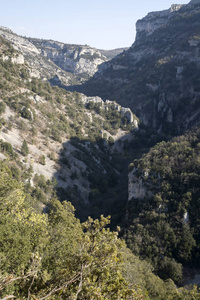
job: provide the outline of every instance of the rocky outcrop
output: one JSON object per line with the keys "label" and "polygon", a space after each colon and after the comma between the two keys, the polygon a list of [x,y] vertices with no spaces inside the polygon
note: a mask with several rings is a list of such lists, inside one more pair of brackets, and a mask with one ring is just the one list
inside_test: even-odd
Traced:
{"label": "rocky outcrop", "polygon": [[81,101],[86,105],[91,102],[97,104],[103,105],[104,103],[104,102],[101,98],[97,96],[93,97],[88,97],[83,94],[81,94]]}
{"label": "rocky outcrop", "polygon": [[184,225],[189,223],[189,215],[188,211],[186,211],[183,216],[182,224]]}
{"label": "rocky outcrop", "polygon": [[9,60],[14,64],[24,64],[24,56],[21,54],[17,54],[15,55],[10,56],[6,55],[2,55],[2,57],[1,57],[3,61],[9,61]]}
{"label": "rocky outcrop", "polygon": [[136,38],[138,39],[142,36],[140,32],[144,32],[148,35],[152,34],[154,31],[165,25],[170,21],[168,20],[174,16],[174,14],[184,5],[174,5],[176,4],[172,5],[170,9],[157,12],[150,12],[146,17],[142,19],[137,21],[136,26],[136,31],[137,33]]}
{"label": "rocky outcrop", "polygon": [[121,115],[122,117],[126,117],[128,123],[132,124],[132,125],[136,130],[138,127],[139,119],[134,115],[132,111],[128,108],[123,107],[117,103],[118,102],[108,100],[104,101],[99,97],[98,96],[92,97],[88,97],[83,94],[81,94],[81,100],[85,105],[86,106],[91,102],[95,104],[99,104],[101,109],[105,110],[105,111],[109,109],[109,107],[111,107],[118,111]]}
{"label": "rocky outcrop", "polygon": [[148,184],[147,179],[149,175],[148,172],[142,172],[144,173],[140,176],[137,175],[138,171],[135,167],[128,175],[128,180],[129,178],[128,185],[128,201],[132,200],[133,199],[143,200],[147,199],[152,198],[153,195],[149,188]]}
{"label": "rocky outcrop", "polygon": [[9,29],[4,27],[0,27],[0,35],[4,38],[11,42],[12,46],[13,44],[14,49],[23,53],[26,55],[30,54],[38,54],[40,53],[36,47],[25,38],[19,36]]}

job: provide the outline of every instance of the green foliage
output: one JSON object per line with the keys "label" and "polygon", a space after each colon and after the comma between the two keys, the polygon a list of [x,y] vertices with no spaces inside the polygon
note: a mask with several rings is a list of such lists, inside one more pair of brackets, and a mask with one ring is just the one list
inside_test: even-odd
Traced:
{"label": "green foliage", "polygon": [[82,252],[79,258],[80,260],[81,269],[89,268],[89,276],[87,276],[85,283],[83,283],[81,294],[86,296],[86,298],[95,299],[115,299],[124,298],[131,296],[132,292],[129,288],[121,273],[121,268],[120,264],[122,261],[121,251],[124,245],[124,243],[117,238],[117,233],[104,228],[109,222],[109,218],[105,218],[101,216],[100,220],[94,220],[89,217],[88,221],[82,224],[83,229],[85,233],[81,242],[81,246]]}
{"label": "green foliage", "polygon": [[133,199],[129,204],[129,222],[130,227],[126,236],[127,243],[132,250],[143,258],[148,259],[152,262],[158,275],[164,279],[171,278],[176,282],[181,282],[182,273],[181,268],[181,264],[197,264],[199,259],[199,236],[200,232],[199,221],[200,223],[199,214],[200,209],[199,196],[200,192],[199,187],[200,178],[199,167],[199,161],[200,153],[199,148],[200,134],[200,130],[196,129],[188,133],[184,136],[173,139],[170,143],[162,142],[158,144],[147,154],[141,159],[134,162],[135,171],[135,175],[143,181],[144,188],[152,192],[153,197],[147,197],[141,200],[137,199]]}
{"label": "green foliage", "polygon": [[[101,217],[101,219],[93,221],[90,217],[81,227],[79,222],[73,217],[73,209],[68,202],[63,202],[63,208],[59,202],[53,201],[52,212],[50,215],[51,225],[53,225],[50,243],[50,261],[49,265],[52,271],[52,280],[56,281],[56,284],[60,283],[60,288],[56,288],[58,292],[61,288],[63,297],[72,297],[72,299],[120,299],[137,299],[130,296],[135,292],[128,287],[127,283],[123,277],[121,271],[121,263],[122,257],[120,253],[124,243],[117,238],[117,234],[109,230],[104,228],[109,222],[108,218]],[[63,258],[65,262],[63,265]]]}
{"label": "green foliage", "polygon": [[52,199],[48,206],[49,214],[45,215],[38,214],[31,209],[26,202],[22,187],[19,182],[12,178],[10,171],[2,164],[0,172],[0,241],[1,272],[0,275],[0,296],[3,297],[11,292],[19,299],[23,299],[24,297],[41,299],[45,298],[54,299],[54,294],[59,295],[61,291],[62,299],[83,299],[83,298],[94,299],[142,299],[142,292],[139,286],[131,289],[122,274],[122,257],[121,253],[124,243],[117,238],[117,233],[104,228],[109,222],[109,218],[101,217],[101,220],[93,220],[89,217],[88,221],[81,225],[74,215],[74,209],[68,201],[61,204],[57,199]]}
{"label": "green foliage", "polygon": [[2,140],[0,140],[0,151],[6,154],[7,154],[12,158],[16,157],[16,155],[13,150],[13,148],[11,144],[7,142],[5,142]]}
{"label": "green foliage", "polygon": [[6,123],[6,122],[4,118],[0,118],[0,129],[7,124]]}
{"label": "green foliage", "polygon": [[21,175],[20,169],[15,165],[12,165],[10,169],[12,173],[13,178],[19,181],[21,179],[20,175]]}
{"label": "green foliage", "polygon": [[29,152],[29,150],[28,145],[26,140],[24,140],[22,144],[21,151],[22,155],[27,156]]}
{"label": "green foliage", "polygon": [[[111,218],[102,216],[99,220],[89,219],[81,225],[79,220],[75,218],[73,205],[66,201],[60,203],[56,198],[52,198],[47,207],[48,214],[37,213],[30,204],[18,179],[13,179],[11,171],[2,163],[0,169],[0,270],[0,298],[13,294],[18,299],[59,299],[117,299],[148,300],[183,299],[187,296],[188,300],[199,299],[199,292],[195,287],[189,290],[177,289],[171,281],[165,283],[152,273],[152,267],[147,262],[142,262],[127,249],[124,242],[118,238],[118,232],[112,232],[108,227]],[[43,189],[48,185],[43,176],[36,176],[35,181]],[[13,170],[14,177],[19,176],[18,172]]]}
{"label": "green foliage", "polygon": [[31,120],[33,120],[33,113],[31,109],[28,107],[26,106],[22,108],[21,112],[21,116],[26,119]]}
{"label": "green foliage", "polygon": [[39,163],[43,165],[47,164],[46,163],[45,155],[41,155],[38,160]]}
{"label": "green foliage", "polygon": [[[0,283],[1,290],[0,295],[2,294],[2,286],[5,290],[4,293],[10,290],[6,287],[11,284],[13,290],[16,277],[25,278],[29,276],[33,278],[37,274],[40,264],[39,258],[44,248],[46,241],[47,227],[47,219],[44,215],[38,214],[31,210],[26,204],[23,189],[19,182],[12,178],[9,170],[1,163],[0,170],[0,242],[0,255],[1,259],[0,266],[1,270]],[[18,288],[16,288],[16,293],[18,293]]]}
{"label": "green foliage", "polygon": [[21,71],[21,76],[22,78],[27,80],[29,78],[27,69],[26,68],[22,68]]}
{"label": "green foliage", "polygon": [[0,104],[0,114],[4,113],[6,108],[6,107],[5,103],[1,101]]}
{"label": "green foliage", "polygon": [[[31,208],[26,200],[23,188],[18,181],[13,178],[8,168],[1,163],[0,174],[0,258],[1,256],[0,265],[1,270],[0,277],[0,296],[3,297],[7,294],[11,293],[20,300],[24,297],[41,299],[46,296],[53,300],[55,295],[62,293],[62,298],[83,299],[83,298],[94,299],[140,299],[142,292],[139,286],[131,289],[122,274],[122,257],[121,253],[124,243],[117,238],[117,233],[113,232],[103,227],[109,224],[109,218],[101,217],[101,220],[93,220],[89,217],[88,221],[81,225],[79,221],[74,215],[74,209],[70,203],[65,201],[62,204],[57,200],[53,198],[48,206],[48,215],[38,214]],[[42,176],[35,178],[41,187],[47,184]]]}

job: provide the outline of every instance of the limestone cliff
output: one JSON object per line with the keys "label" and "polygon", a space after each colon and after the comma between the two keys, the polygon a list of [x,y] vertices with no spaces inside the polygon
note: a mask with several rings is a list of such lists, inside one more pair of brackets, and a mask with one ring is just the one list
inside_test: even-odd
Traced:
{"label": "limestone cliff", "polygon": [[168,23],[169,21],[180,8],[184,6],[182,5],[174,5],[176,4],[172,5],[170,9],[156,12],[152,12],[148,13],[148,15],[142,19],[137,21],[136,26],[136,31],[137,33],[136,38],[138,39],[143,36],[139,33],[144,32],[148,35],[152,34],[154,31],[162,27]]}
{"label": "limestone cliff", "polygon": [[20,58],[22,64],[22,55],[29,65],[29,72],[32,77],[47,79],[53,84],[65,86],[72,86],[75,84],[79,84],[87,80],[97,72],[99,66],[124,50],[124,48],[107,51],[95,49],[87,45],[79,45],[67,44],[50,40],[21,37],[16,34],[11,30],[5,27],[0,27],[0,36],[11,42],[15,50],[21,52],[21,57],[17,59],[19,63]]}
{"label": "limestone cliff", "polygon": [[173,135],[177,134],[200,123],[200,109],[199,102],[200,92],[199,88],[200,68],[200,1],[192,1],[187,5],[172,5],[170,9],[159,12],[154,12],[150,13],[136,24],[137,33],[135,41],[131,47],[110,61],[102,64],[95,76],[82,87],[81,91],[89,96],[98,95],[104,99],[108,99],[115,100],[123,106],[128,107],[137,115],[143,124],[158,131]]}
{"label": "limestone cliff", "polygon": [[60,77],[62,79],[63,83],[67,84],[71,82],[71,75],[65,72],[64,71],[49,60],[41,56],[41,51],[36,48],[34,44],[30,42],[27,38],[19,36],[9,29],[4,27],[0,27],[0,36],[1,36],[10,42],[16,51],[21,52],[21,63],[23,63],[22,60],[22,54],[29,66],[29,73],[31,77],[35,77],[39,78],[40,77],[44,79],[49,79],[55,77],[56,75]]}
{"label": "limestone cliff", "polygon": [[138,127],[139,120],[133,113],[130,109],[131,108],[127,108],[123,107],[117,103],[118,102],[108,100],[104,101],[99,97],[98,96],[94,97],[88,97],[83,94],[80,94],[81,100],[85,105],[86,106],[91,102],[95,104],[98,104],[100,109],[104,111],[110,110],[108,109],[111,108],[114,110],[115,110],[121,114],[121,116],[126,118],[128,123],[132,125],[133,128],[137,129]]}
{"label": "limestone cliff", "polygon": [[102,55],[100,51],[94,48],[87,46],[66,44],[49,40],[29,39],[32,44],[35,45],[38,50],[43,56],[52,61],[57,65],[66,71],[75,74],[75,75],[84,73],[91,77],[98,69],[98,65],[108,60],[104,55]]}

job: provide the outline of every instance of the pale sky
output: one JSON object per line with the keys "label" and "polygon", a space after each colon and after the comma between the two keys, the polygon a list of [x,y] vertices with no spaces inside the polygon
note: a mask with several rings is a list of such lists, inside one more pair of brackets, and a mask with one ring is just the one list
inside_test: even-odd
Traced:
{"label": "pale sky", "polygon": [[0,26],[4,26],[23,36],[39,38],[50,39],[71,44],[86,44],[99,49],[112,49],[131,46],[135,38],[135,24],[137,20],[142,18],[149,12],[167,9],[173,4],[188,4],[189,0],[108,0],[0,0]]}

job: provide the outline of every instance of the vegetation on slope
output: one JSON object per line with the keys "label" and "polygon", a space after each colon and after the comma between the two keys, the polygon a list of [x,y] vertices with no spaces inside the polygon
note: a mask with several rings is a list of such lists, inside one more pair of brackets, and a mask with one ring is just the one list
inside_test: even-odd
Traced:
{"label": "vegetation on slope", "polygon": [[[0,112],[2,117],[0,121],[1,128],[2,150],[5,156],[9,156],[16,164],[16,172],[21,177],[25,170],[30,170],[24,178],[28,191],[45,205],[48,201],[53,187],[57,180],[58,186],[57,192],[61,200],[67,198],[78,208],[77,212],[80,217],[86,218],[88,214],[92,214],[96,217],[103,213],[108,214],[105,195],[110,187],[116,187],[123,168],[123,160],[117,153],[113,153],[112,148],[114,140],[118,134],[126,135],[132,129],[126,118],[116,110],[115,106],[110,104],[105,107],[103,105],[90,102],[85,106],[81,94],[68,92],[56,86],[52,87],[48,82],[29,76],[29,70],[26,65],[12,64],[11,59],[14,51],[9,43],[4,41],[1,45],[0,73],[1,77],[0,82]],[[94,202],[94,195],[98,195],[98,200]],[[7,60],[2,59],[7,54]],[[36,182],[40,182],[36,189]]]}
{"label": "vegetation on slope", "polygon": [[200,220],[199,216],[200,208],[200,147],[200,129],[198,128],[180,137],[175,138],[169,142],[161,142],[151,149],[148,154],[144,155],[140,160],[135,160],[130,166],[130,170],[135,167],[134,174],[141,179],[147,191],[151,191],[153,196],[142,199],[133,199],[128,203],[129,228],[126,234],[126,238],[128,245],[135,254],[152,262],[155,268],[156,273],[160,275],[163,279],[171,278],[176,282],[180,283],[182,279],[182,266],[194,266],[199,267],[200,247]]}
{"label": "vegetation on slope", "polygon": [[[124,170],[123,163],[128,161],[128,153],[124,152],[124,156],[112,151],[112,147],[115,135],[120,132],[127,134],[131,128],[126,121],[112,106],[103,111],[99,105],[88,104],[85,108],[79,93],[71,93],[35,78],[30,78],[26,65],[13,64],[10,59],[3,59],[3,54],[12,57],[14,51],[10,45],[2,40],[1,49],[0,69],[1,81],[0,121],[2,139],[0,140],[1,158],[5,160],[0,169],[0,227],[0,298],[13,294],[18,299],[134,299],[199,299],[198,288],[178,289],[169,278],[177,282],[181,281],[181,263],[186,264],[193,263],[198,260],[198,206],[196,212],[192,205],[198,205],[198,168],[192,170],[192,159],[198,162],[198,130],[183,147],[182,138],[177,142],[178,146],[170,148],[164,157],[160,155],[160,162],[153,162],[160,148],[167,149],[170,144],[158,144],[155,156],[151,157],[153,150],[144,158],[137,163],[138,170],[145,168],[153,170],[149,178],[155,183],[155,197],[141,202],[134,203],[133,215],[129,214],[131,226],[127,233],[127,242],[131,249],[142,258],[148,259],[154,265],[142,261],[127,250],[124,242],[118,239],[116,232],[111,232],[106,226],[110,223],[109,218],[102,217],[98,220],[88,219],[83,225],[75,218],[73,206],[66,199],[77,205],[80,211],[84,208],[88,208],[87,212],[97,216],[102,211],[115,210],[116,216],[123,206],[118,206],[121,194],[121,187],[117,188],[118,181]],[[50,167],[50,161],[54,165],[50,178],[45,177],[42,172]],[[182,224],[182,217],[188,211],[190,223]],[[179,182],[179,159],[184,171]],[[134,141],[139,148],[141,141],[136,133]],[[153,275],[152,270],[168,281],[164,282],[158,277]],[[130,148],[128,141],[120,146],[126,150]],[[184,181],[191,189],[180,188]],[[84,206],[80,205],[86,198],[89,202]],[[166,160],[171,169],[164,169]],[[55,188],[57,179],[60,183],[59,188]],[[176,162],[173,170],[171,161]],[[60,198],[61,202],[57,200],[56,193]],[[156,172],[162,175],[155,176]]]}
{"label": "vegetation on slope", "polygon": [[70,203],[65,200],[62,204],[55,197],[51,198],[48,207],[48,214],[41,214],[32,207],[33,197],[30,203],[29,196],[25,192],[22,184],[14,178],[5,163],[1,163],[0,168],[0,267],[0,298],[8,297],[20,299],[111,299],[181,299],[185,295],[190,299],[199,299],[199,294],[196,288],[189,290],[177,289],[171,281],[165,283],[156,276],[152,274],[150,265],[142,262],[127,250],[124,243],[117,236],[118,232],[112,232],[105,226],[109,224],[109,219],[101,216],[100,220],[94,220],[90,218],[83,224],[74,216],[74,209]]}

